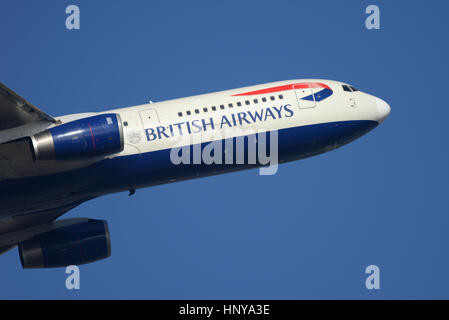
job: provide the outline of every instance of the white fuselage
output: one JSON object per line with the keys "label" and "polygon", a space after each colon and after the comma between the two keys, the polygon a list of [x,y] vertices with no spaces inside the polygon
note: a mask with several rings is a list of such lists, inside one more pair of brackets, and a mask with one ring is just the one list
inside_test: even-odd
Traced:
{"label": "white fuselage", "polygon": [[[279,162],[291,161],[328,151],[352,141],[374,128],[388,116],[390,108],[384,101],[340,82],[327,80],[302,79],[271,83],[212,93],[96,113],[78,114],[55,117],[56,123],[34,123],[0,132],[0,143],[33,136],[45,130],[62,126],[73,121],[103,114],[118,114],[123,146],[120,152],[108,155],[70,161],[45,160],[36,162],[30,158],[4,162],[0,174],[0,234],[39,224],[39,221],[51,221],[80,203],[104,194],[221,173],[236,170],[260,166],[260,163],[205,162],[175,163],[172,158],[174,148],[196,147],[200,150],[207,150],[210,142],[223,142],[266,132],[276,132],[278,158]],[[5,244],[0,236],[0,247]],[[91,135],[95,146],[95,136]],[[71,133],[76,139],[76,132]],[[17,240],[7,240],[12,243]]]}

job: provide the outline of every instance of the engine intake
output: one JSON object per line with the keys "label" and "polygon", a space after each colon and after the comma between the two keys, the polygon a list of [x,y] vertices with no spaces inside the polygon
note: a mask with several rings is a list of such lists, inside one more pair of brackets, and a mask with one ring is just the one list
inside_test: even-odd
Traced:
{"label": "engine intake", "polygon": [[66,161],[84,159],[99,156],[105,156],[120,152],[124,149],[123,130],[119,114],[102,114],[99,115],[80,119],[57,126],[35,135],[31,137],[34,161],[45,160],[49,160]]}
{"label": "engine intake", "polygon": [[29,240],[19,244],[19,253],[22,266],[24,269],[31,268],[44,268],[65,267],[69,265],[79,265],[89,263],[109,257],[111,253],[110,238],[107,222],[103,220],[85,219],[79,219],[67,225],[60,226],[38,235]]}

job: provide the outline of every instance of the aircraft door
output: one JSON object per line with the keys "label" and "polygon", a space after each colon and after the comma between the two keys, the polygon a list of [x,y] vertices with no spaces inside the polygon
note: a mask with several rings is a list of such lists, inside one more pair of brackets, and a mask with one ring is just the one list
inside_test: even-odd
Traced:
{"label": "aircraft door", "polygon": [[159,125],[160,121],[157,111],[154,109],[147,109],[139,112],[141,120],[143,127],[144,130],[149,128],[154,127]]}
{"label": "aircraft door", "polygon": [[301,109],[314,108],[316,105],[314,95],[312,91],[312,89],[309,83],[307,82],[304,83],[292,85],[295,92],[297,99],[299,108]]}

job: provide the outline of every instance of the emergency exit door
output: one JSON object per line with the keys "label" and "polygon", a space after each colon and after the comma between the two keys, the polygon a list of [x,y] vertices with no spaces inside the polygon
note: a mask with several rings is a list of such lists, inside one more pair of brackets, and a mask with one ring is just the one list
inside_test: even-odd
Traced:
{"label": "emergency exit door", "polygon": [[295,92],[297,99],[299,108],[301,109],[314,108],[316,105],[315,99],[310,84],[307,82],[303,83],[293,85],[293,88]]}

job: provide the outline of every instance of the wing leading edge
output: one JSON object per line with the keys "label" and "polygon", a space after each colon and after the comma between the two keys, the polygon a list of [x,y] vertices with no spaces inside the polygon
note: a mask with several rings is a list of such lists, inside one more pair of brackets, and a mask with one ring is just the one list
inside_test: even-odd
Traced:
{"label": "wing leading edge", "polygon": [[54,118],[48,115],[32,104],[1,83],[0,84],[0,131],[39,121],[47,121],[53,123],[57,121]]}

